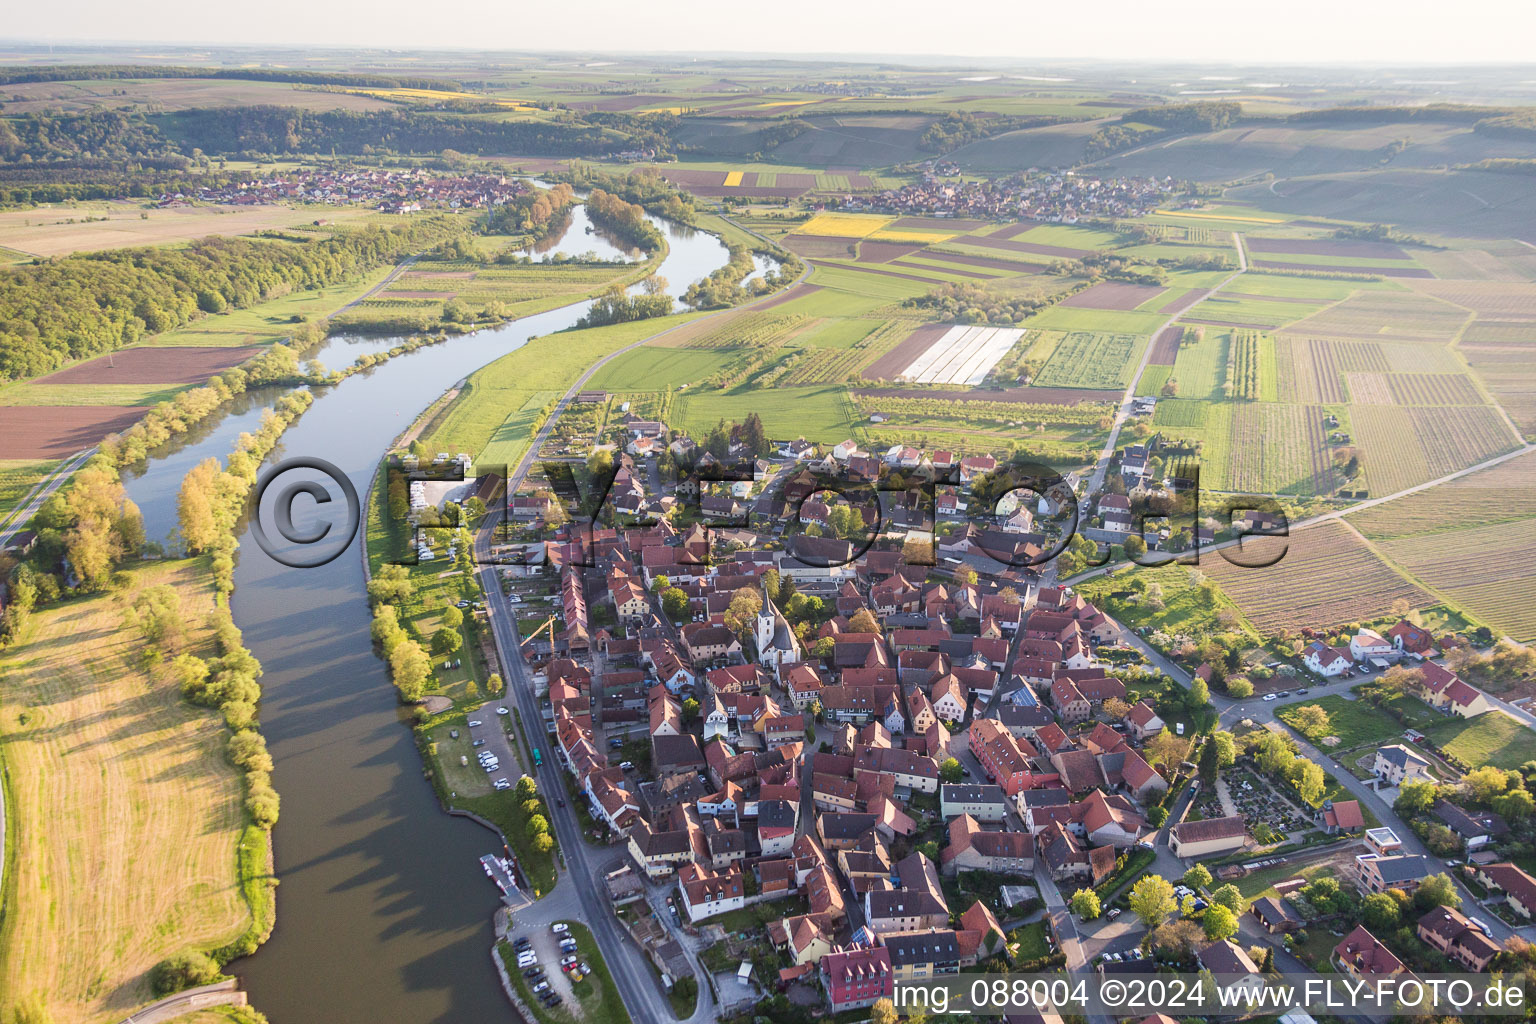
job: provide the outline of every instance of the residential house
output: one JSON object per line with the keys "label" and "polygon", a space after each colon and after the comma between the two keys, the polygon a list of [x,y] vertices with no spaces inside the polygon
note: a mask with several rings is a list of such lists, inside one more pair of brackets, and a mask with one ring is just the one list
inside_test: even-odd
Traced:
{"label": "residential house", "polygon": [[968,815],[979,821],[994,822],[1007,820],[1008,799],[1001,787],[994,785],[961,784],[941,784],[940,789],[940,814],[945,820],[961,815]]}
{"label": "residential house", "polygon": [[678,869],[677,880],[682,903],[691,924],[745,907],[745,888],[740,869],[733,868],[722,874],[697,864],[687,864]]}
{"label": "residential house", "polygon": [[1377,749],[1372,768],[1374,774],[1389,785],[1399,787],[1408,782],[1435,782],[1434,777],[1429,774],[1429,760],[1399,743]]}
{"label": "residential house", "polygon": [[1155,711],[1146,701],[1142,700],[1132,707],[1125,720],[1130,736],[1138,742],[1142,742],[1165,729],[1165,724]]}
{"label": "residential house", "polygon": [[1411,895],[1425,878],[1436,872],[1436,866],[1429,857],[1418,855],[1403,855],[1381,856],[1373,854],[1364,854],[1356,857],[1358,879],[1357,887],[1362,894],[1381,893],[1391,889],[1399,889]]}
{"label": "residential house", "polygon": [[1350,672],[1353,666],[1348,654],[1321,641],[1314,641],[1305,648],[1302,658],[1304,664],[1314,673],[1325,678],[1334,678]]}
{"label": "residential house", "polygon": [[894,992],[894,973],[888,948],[882,946],[866,948],[857,947],[844,950],[836,950],[823,956],[818,964],[822,987],[826,994],[830,1010],[835,1013],[872,1006],[878,999],[890,999]]}
{"label": "residential house", "polygon": [[1485,887],[1504,894],[1508,905],[1516,914],[1528,921],[1536,916],[1536,879],[1515,865],[1507,862],[1476,867],[1476,879]]}
{"label": "residential house", "polygon": [[949,843],[941,852],[941,868],[946,875],[967,871],[983,871],[1008,874],[1029,875],[1034,871],[1036,837],[1026,832],[1002,831],[983,831],[975,818],[964,814],[949,822]]}
{"label": "residential house", "polygon": [[1339,943],[1334,947],[1332,958],[1335,965],[1342,972],[1358,978],[1368,979],[1405,973],[1407,969],[1399,958],[1369,932],[1363,925],[1359,925]]}
{"label": "residential house", "polygon": [[1418,921],[1416,931],[1419,938],[1433,949],[1474,973],[1484,973],[1492,959],[1503,949],[1481,927],[1454,908],[1436,907]]}

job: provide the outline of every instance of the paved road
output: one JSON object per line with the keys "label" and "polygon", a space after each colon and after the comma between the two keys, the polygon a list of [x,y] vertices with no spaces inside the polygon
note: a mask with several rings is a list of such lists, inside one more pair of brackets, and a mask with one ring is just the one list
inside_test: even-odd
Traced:
{"label": "paved road", "polygon": [[144,1008],[124,1019],[120,1024],[160,1024],[196,1010],[217,1006],[232,1005],[247,1006],[247,994],[236,989],[237,982],[233,979],[191,989],[170,996]]}
{"label": "paved road", "polygon": [[[1151,342],[1146,346],[1141,360],[1124,392],[1106,443],[1090,480],[1088,490],[1091,494],[1101,488],[1118,441],[1118,437],[1128,418],[1134,394],[1155,346],[1158,335],[1177,321],[1182,311],[1171,316],[1153,332]],[[1233,232],[1232,237],[1239,256],[1239,268],[1210,289],[1206,290],[1184,308],[1188,309],[1211,296],[1247,270],[1247,256],[1238,232]]]}
{"label": "paved road", "polygon": [[5,525],[0,528],[0,547],[9,542],[12,536],[23,529],[45,501],[71,478],[72,474],[98,451],[94,446],[72,456],[60,465],[48,479],[34,487],[5,521]]}
{"label": "paved road", "polygon": [[[670,1006],[643,956],[627,937],[612,914],[606,897],[595,880],[599,870],[615,857],[603,858],[601,866],[583,838],[573,808],[552,806],[548,809],[567,869],[553,891],[534,905],[542,912],[576,918],[588,924],[636,1024],[667,1024],[673,1020]],[[519,651],[514,617],[501,589],[495,566],[487,566],[479,572],[507,691],[506,700],[517,705],[530,741],[547,753],[542,767],[531,770],[543,793],[558,796],[565,793],[563,774],[543,732],[539,703],[533,692],[532,672]],[[520,911],[520,917],[532,911]]]}

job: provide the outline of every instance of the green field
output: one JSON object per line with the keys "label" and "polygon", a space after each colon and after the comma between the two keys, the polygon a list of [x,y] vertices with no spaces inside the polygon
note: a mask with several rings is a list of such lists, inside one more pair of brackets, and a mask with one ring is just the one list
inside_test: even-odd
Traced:
{"label": "green field", "polygon": [[594,363],[607,354],[701,315],[691,313],[586,330],[563,332],[531,339],[527,344],[475,372],[439,424],[423,440],[431,449],[485,454],[494,440],[504,452],[521,440],[516,433],[529,422],[526,407],[535,392],[548,391],[562,394]]}
{"label": "green field", "polygon": [[1172,375],[1178,386],[1178,398],[1200,400],[1219,400],[1225,396],[1224,385],[1230,338],[1230,332],[1217,328],[1205,327],[1202,340],[1192,344],[1181,344],[1176,357]]}
{"label": "green field", "polygon": [[198,385],[134,384],[52,384],[44,382],[24,382],[0,389],[0,406],[148,406],[172,399],[181,392]]}
{"label": "green field", "polygon": [[[1329,728],[1321,733],[1305,735],[1308,740],[1324,749],[1346,750],[1368,744],[1382,745],[1394,742],[1402,736],[1403,728],[1398,722],[1364,701],[1348,700],[1336,695],[1327,695],[1285,706],[1277,712],[1277,718],[1296,729],[1295,712],[1298,707],[1313,705],[1321,706],[1329,715]],[[1327,743],[1326,737],[1337,737],[1339,742],[1335,744]]]}
{"label": "green field", "polygon": [[[1199,303],[1185,312],[1182,317],[1189,320],[1206,320],[1271,329],[1299,320],[1318,311],[1322,305],[1285,302],[1269,302],[1257,299],[1235,298],[1219,294]],[[1239,284],[1246,278],[1238,278]]]}
{"label": "green field", "polygon": [[689,390],[675,400],[672,427],[686,431],[696,438],[705,436],[721,419],[740,422],[751,412],[759,413],[770,438],[805,436],[807,440],[836,444],[848,437],[856,424],[844,391],[840,386],[813,386],[770,389]]}
{"label": "green field", "polygon": [[0,460],[0,524],[4,521],[18,503],[60,463],[50,460]]}
{"label": "green field", "polygon": [[1198,428],[1203,427],[1211,406],[1209,402],[1197,400],[1164,398],[1159,401],[1154,412],[1153,423],[1157,427]]}
{"label": "green field", "polygon": [[1068,331],[1088,331],[1133,334],[1150,334],[1167,322],[1168,316],[1161,314],[1130,311],[1100,310],[1056,305],[1029,319],[1023,326]]}
{"label": "green field", "polygon": [[842,349],[854,347],[866,338],[876,328],[880,325],[880,321],[875,319],[849,318],[831,319],[796,338],[796,343],[805,347],[836,348]]}
{"label": "green field", "polygon": [[1536,731],[1503,712],[1494,710],[1470,719],[1451,718],[1433,725],[1424,730],[1431,740],[1448,753],[1473,766],[1492,765],[1507,769],[1513,769],[1536,757]]}
{"label": "green field", "polygon": [[737,354],[737,349],[666,349],[647,346],[616,357],[596,373],[588,383],[591,388],[615,391],[652,391],[697,382],[717,372]]}
{"label": "green field", "polygon": [[1034,386],[1120,390],[1128,384],[1148,340],[1145,335],[1100,333],[1083,330],[1070,333],[1060,343],[1033,382]]}
{"label": "green field", "polygon": [[[810,283],[840,290],[863,299],[880,299],[889,302],[918,296],[936,286],[932,283],[892,276],[887,273],[873,273],[851,269],[852,265],[818,262],[810,278]],[[962,278],[924,272],[921,276],[928,276],[945,281],[962,282]],[[788,305],[780,307],[781,311],[801,312],[800,308]],[[906,273],[900,268],[891,268],[896,271]]]}

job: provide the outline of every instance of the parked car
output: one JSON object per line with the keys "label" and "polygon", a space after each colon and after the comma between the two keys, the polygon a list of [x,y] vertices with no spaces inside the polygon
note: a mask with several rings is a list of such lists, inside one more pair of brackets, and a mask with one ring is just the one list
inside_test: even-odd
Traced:
{"label": "parked car", "polygon": [[475,739],[471,745],[476,748],[483,747],[486,742],[484,739]]}
{"label": "parked car", "polygon": [[469,720],[467,723],[469,727],[479,727],[483,725],[483,721],[477,719],[473,720]]}
{"label": "parked car", "polygon": [[534,985],[532,991],[537,994],[549,991],[550,987],[548,981],[541,981]]}
{"label": "parked car", "polygon": [[513,948],[519,952],[531,946],[531,940],[525,936],[521,936],[513,941]]}
{"label": "parked car", "polygon": [[569,926],[564,922],[554,922],[551,927],[551,932],[556,934],[567,933],[569,930]]}
{"label": "parked car", "polygon": [[1269,702],[1277,699],[1278,695],[1279,694],[1271,693],[1263,696],[1263,701]]}
{"label": "parked car", "polygon": [[509,714],[509,709],[505,706],[499,706],[497,709],[497,715],[505,716]]}
{"label": "parked car", "polygon": [[635,767],[633,763],[629,761],[624,761],[620,766],[622,771],[627,772],[635,771]]}

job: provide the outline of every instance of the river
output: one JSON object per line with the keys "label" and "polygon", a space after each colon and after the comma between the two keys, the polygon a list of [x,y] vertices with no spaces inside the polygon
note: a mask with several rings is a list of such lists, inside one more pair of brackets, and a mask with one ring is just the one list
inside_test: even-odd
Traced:
{"label": "river", "polygon": [[[261,726],[276,764],[274,782],[283,802],[274,838],[279,885],[277,931],[255,955],[231,965],[258,1008],[279,1024],[381,1022],[476,1024],[509,1019],[510,1009],[489,956],[497,894],[477,860],[500,846],[482,826],[441,813],[384,668],[371,649],[359,535],[342,555],[319,569],[288,569],[266,556],[245,527],[231,608],[248,645],[264,666]],[[405,354],[326,389],[285,436],[269,462],[296,455],[319,457],[342,469],[362,496],[387,445],[437,396],[473,371],[538,336],[572,325],[588,307],[582,302]],[[236,436],[253,425],[272,395],[253,395],[124,476],[125,487],[144,512],[149,538],[162,540],[175,525],[175,497],[183,474],[202,458],[227,455]],[[715,236],[658,220],[672,247],[659,271],[674,295],[726,262],[726,249]],[[362,351],[391,347],[399,339],[352,340],[332,337],[313,356],[342,367]],[[567,251],[591,248],[584,230]]]}

